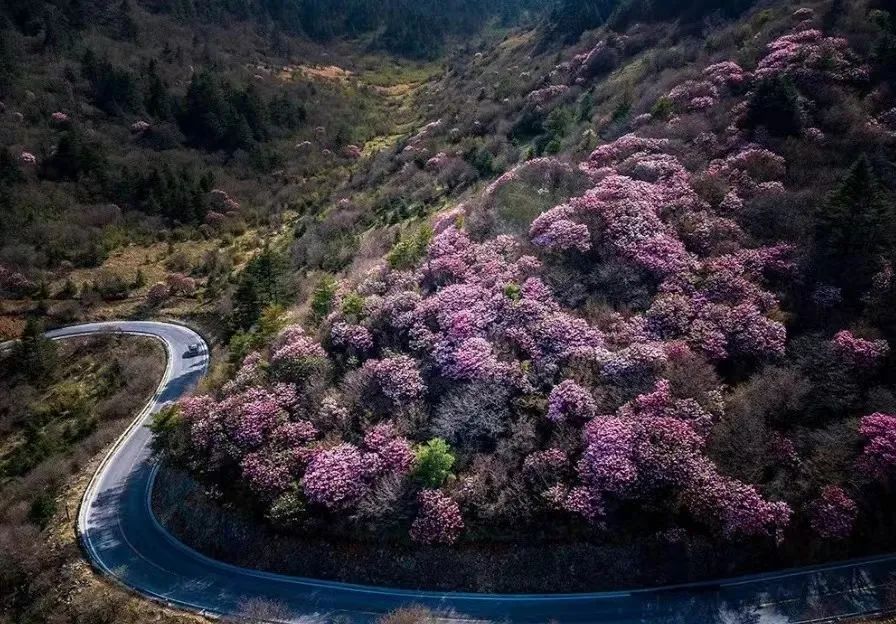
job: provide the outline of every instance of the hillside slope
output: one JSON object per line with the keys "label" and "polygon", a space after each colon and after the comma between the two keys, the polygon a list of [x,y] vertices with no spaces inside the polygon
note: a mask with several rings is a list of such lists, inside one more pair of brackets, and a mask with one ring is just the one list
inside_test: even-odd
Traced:
{"label": "hillside slope", "polygon": [[[677,562],[676,570],[655,571],[665,582],[875,552],[892,547],[889,501],[894,423],[892,298],[894,102],[892,88],[894,25],[885,3],[692,3],[673,16],[632,1],[612,6],[601,26],[568,45],[558,36],[564,4],[538,29],[519,28],[477,48],[461,47],[446,59],[444,73],[419,89],[415,103],[425,122],[362,162],[323,212],[298,218],[292,250],[297,268],[328,271],[284,331],[258,325],[231,382],[187,402],[167,422],[173,458],[256,523],[299,536],[367,544],[364,557],[401,552],[401,574],[444,556],[439,587],[493,587],[499,573],[503,589],[594,588],[640,579],[650,561]],[[571,582],[565,575],[591,548],[631,548],[631,556]],[[521,564],[498,545],[540,543],[558,557]],[[708,545],[731,554],[710,566],[695,557]],[[267,553],[264,565],[293,570],[297,560],[273,562]],[[221,543],[206,533],[195,542]]]}
{"label": "hillside slope", "polygon": [[[46,73],[44,88],[30,97],[21,74],[4,128],[6,200],[11,209],[0,256],[9,318],[28,312],[58,320],[73,288],[113,300],[137,291],[127,314],[193,316],[212,326],[226,352],[204,393],[173,408],[158,422],[160,444],[203,510],[226,519],[199,523],[163,509],[183,539],[244,564],[381,583],[429,578],[441,588],[553,591],[680,581],[877,552],[894,547],[892,488],[896,434],[894,241],[896,9],[890,1],[685,1],[558,2],[540,14],[528,3],[498,3],[486,27],[464,37],[472,3],[448,3],[430,62],[384,57],[391,17],[365,21],[364,2],[345,2],[335,21],[314,12],[315,2],[246,3],[246,21],[209,3],[151,3],[107,8]],[[46,19],[36,32],[19,24],[11,36],[44,62],[57,43]],[[344,545],[321,571],[294,553],[332,543]],[[134,274],[124,286],[91,272],[116,260]],[[86,314],[118,314],[125,308],[86,305]],[[164,27],[178,34],[173,44],[147,35]],[[419,32],[409,27],[406,53],[419,51]],[[213,532],[236,525],[245,543]]]}

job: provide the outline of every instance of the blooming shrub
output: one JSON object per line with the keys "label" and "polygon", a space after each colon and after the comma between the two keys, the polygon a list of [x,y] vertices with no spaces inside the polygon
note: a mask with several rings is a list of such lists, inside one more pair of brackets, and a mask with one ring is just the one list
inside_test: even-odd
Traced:
{"label": "blooming shrub", "polygon": [[166,278],[166,282],[170,294],[178,294],[188,296],[193,295],[196,290],[196,284],[194,279],[179,273],[171,273]]}
{"label": "blooming shrub", "polygon": [[726,61],[714,64],[704,69],[703,74],[706,78],[718,87],[739,87],[748,81],[750,77],[743,69],[740,65],[732,61]]}
{"label": "blooming shrub", "polygon": [[813,530],[821,537],[827,539],[845,539],[851,534],[858,514],[858,509],[854,500],[839,486],[826,486],[822,491],[820,497],[810,505],[810,523]]}
{"label": "blooming shrub", "polygon": [[170,295],[169,287],[164,283],[159,282],[153,285],[147,293],[146,298],[148,304],[154,307],[159,305],[165,301]]}
{"label": "blooming shrub", "polygon": [[527,95],[526,100],[540,107],[565,94],[569,89],[569,87],[565,85],[553,85],[531,92]]}
{"label": "blooming shrub", "polygon": [[862,418],[859,430],[860,435],[865,438],[866,442],[860,461],[861,465],[872,475],[882,479],[888,476],[896,465],[896,416],[882,413],[875,413]]}
{"label": "blooming shrub", "polygon": [[855,337],[849,330],[843,330],[835,335],[832,341],[833,349],[850,364],[860,368],[872,368],[879,364],[889,354],[889,346],[886,340],[870,341]]}
{"label": "blooming shrub", "polygon": [[459,537],[464,527],[458,503],[438,490],[423,490],[419,495],[418,500],[420,507],[418,515],[411,527],[410,535],[414,541],[425,544],[453,544]]}
{"label": "blooming shrub", "polygon": [[782,36],[770,44],[768,55],[760,61],[756,69],[755,76],[759,79],[784,75],[798,81],[813,84],[828,80],[847,82],[868,80],[868,69],[860,66],[851,52],[847,41],[841,38],[827,37],[819,30],[810,29]]}
{"label": "blooming shrub", "polygon": [[378,455],[380,459],[383,472],[399,474],[406,474],[410,472],[415,460],[415,456],[410,443],[407,439],[399,435],[392,423],[381,423],[368,430],[364,437],[364,445],[366,449]]}
{"label": "blooming shrub", "polygon": [[566,420],[583,421],[591,418],[595,415],[596,407],[594,400],[589,391],[570,380],[565,380],[554,387],[550,394],[548,402],[549,408],[547,418],[554,422],[562,422]]}
{"label": "blooming shrub", "polygon": [[284,329],[273,346],[270,361],[272,378],[284,381],[300,382],[306,379],[318,369],[326,357],[326,353],[320,345],[305,334],[299,326],[292,326]]}
{"label": "blooming shrub", "polygon": [[357,352],[362,353],[370,351],[373,347],[373,338],[369,331],[366,327],[359,325],[353,325],[342,322],[334,324],[331,328],[331,338],[334,345],[341,346],[352,349]]}
{"label": "blooming shrub", "polygon": [[36,287],[35,283],[28,279],[25,275],[18,271],[0,265],[0,289],[13,292],[18,294],[22,293],[26,293],[32,290]]}
{"label": "blooming shrub", "polygon": [[703,110],[716,104],[720,95],[717,87],[713,82],[707,81],[686,81],[672,90],[667,96],[678,111],[694,111]]}
{"label": "blooming shrub", "polygon": [[382,393],[398,405],[421,398],[426,389],[415,361],[407,356],[397,356],[380,360],[371,360],[365,363],[364,370],[369,371]]}
{"label": "blooming shrub", "polygon": [[301,483],[304,491],[310,501],[334,510],[351,506],[359,500],[367,491],[371,468],[360,451],[351,444],[344,443],[328,450],[323,450],[315,454],[308,466]]}

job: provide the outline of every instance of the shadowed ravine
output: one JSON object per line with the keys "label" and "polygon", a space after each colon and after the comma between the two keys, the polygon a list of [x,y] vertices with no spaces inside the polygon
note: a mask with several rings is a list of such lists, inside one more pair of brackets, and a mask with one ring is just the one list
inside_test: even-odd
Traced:
{"label": "shadowed ravine", "polygon": [[[151,453],[148,420],[160,407],[185,395],[204,375],[208,366],[208,349],[198,334],[183,326],[151,322],[119,322],[82,325],[48,332],[49,338],[58,339],[113,331],[154,337],[165,343],[169,363],[156,395],[109,452],[88,487],[77,519],[81,542],[93,566],[142,595],[172,605],[215,615],[236,615],[245,600],[254,598],[281,602],[293,615],[292,621],[325,621],[336,615],[353,622],[368,622],[405,604],[417,604],[451,613],[445,620],[488,620],[522,622],[683,622],[708,623],[738,622],[761,623],[806,622],[879,611],[890,589],[890,575],[896,572],[896,556],[884,556],[842,563],[684,586],[623,592],[553,595],[502,595],[395,590],[263,573],[214,561],[180,543],[161,527],[152,513],[149,500],[156,469]],[[201,343],[200,355],[184,357],[189,344]]]}

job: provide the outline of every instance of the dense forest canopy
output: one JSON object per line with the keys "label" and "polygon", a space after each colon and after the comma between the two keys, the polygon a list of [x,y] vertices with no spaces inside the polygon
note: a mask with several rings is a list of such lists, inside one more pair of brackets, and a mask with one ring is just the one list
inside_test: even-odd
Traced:
{"label": "dense forest canopy", "polygon": [[[752,4],[754,0],[690,0],[672,3],[653,0],[555,0],[548,2],[533,0],[233,0],[133,0],[150,10],[202,22],[223,22],[231,19],[254,20],[291,34],[305,35],[321,42],[340,37],[368,37],[374,45],[395,53],[417,57],[435,58],[446,37],[462,37],[478,31],[489,22],[510,26],[525,21],[544,24],[548,30],[572,42],[582,33],[609,22],[616,29],[638,21],[678,20],[689,22],[714,14],[729,17],[737,15]],[[44,30],[51,36],[63,36],[63,30],[82,28],[98,12],[106,12],[92,6],[92,0],[51,0],[37,4],[20,0],[11,0],[1,12],[19,28],[31,34]]]}

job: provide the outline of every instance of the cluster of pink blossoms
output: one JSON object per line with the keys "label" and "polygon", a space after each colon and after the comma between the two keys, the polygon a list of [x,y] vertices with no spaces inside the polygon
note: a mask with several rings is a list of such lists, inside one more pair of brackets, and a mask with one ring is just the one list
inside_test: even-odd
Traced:
{"label": "cluster of pink blossoms", "polygon": [[706,68],[703,72],[704,77],[714,84],[719,87],[738,87],[748,82],[751,78],[750,74],[744,71],[743,67],[732,61],[724,61],[712,65]]}
{"label": "cluster of pink blossoms", "polygon": [[858,515],[858,508],[856,503],[841,487],[832,485],[824,487],[819,498],[810,505],[810,526],[820,537],[828,539],[845,539],[851,534]]}
{"label": "cluster of pink blossoms", "polygon": [[858,338],[848,330],[844,330],[837,333],[832,340],[832,345],[836,353],[849,362],[852,366],[860,368],[872,368],[880,364],[889,354],[889,343],[885,340],[876,340],[872,341]]}
{"label": "cluster of pink blossoms", "polygon": [[720,524],[723,534],[729,537],[740,536],[751,536],[772,534],[780,540],[793,512],[785,502],[770,502],[765,500],[753,486],[720,474],[710,461],[705,461],[694,463],[690,477],[692,482],[684,491],[683,500],[694,515],[714,518]]}
{"label": "cluster of pink blossoms", "polygon": [[381,464],[381,468],[385,473],[406,474],[410,471],[414,461],[414,454],[410,442],[405,438],[399,435],[393,423],[385,422],[374,426],[366,432],[364,439],[364,446],[379,457]]}
{"label": "cluster of pink blossoms", "polygon": [[548,404],[549,408],[547,418],[553,422],[562,422],[568,420],[581,422],[592,418],[595,414],[597,408],[594,399],[589,391],[571,380],[565,380],[555,386],[549,395]]}
{"label": "cluster of pink blossoms", "polygon": [[370,351],[374,345],[372,336],[368,329],[360,325],[354,325],[343,322],[337,322],[332,325],[330,332],[331,338],[334,345],[351,349],[361,353]]}
{"label": "cluster of pink blossoms", "polygon": [[363,369],[371,374],[383,394],[392,401],[399,405],[415,401],[422,397],[426,389],[415,360],[405,355],[401,355],[379,360],[368,360],[364,365]]}
{"label": "cluster of pink blossoms", "polygon": [[237,213],[240,209],[240,204],[225,191],[218,189],[214,189],[209,192],[209,196],[212,207],[226,214]]}
{"label": "cluster of pink blossoms", "polygon": [[697,81],[691,79],[677,86],[666,96],[680,112],[690,112],[704,110],[713,106],[718,102],[720,95],[718,88],[714,82],[707,80]]}
{"label": "cluster of pink blossoms", "polygon": [[[662,375],[666,363],[698,353],[715,362],[738,356],[773,357],[781,355],[787,338],[766,279],[792,270],[788,246],[744,249],[745,235],[734,221],[747,201],[760,194],[780,192],[787,167],[783,158],[762,148],[705,135],[700,143],[720,157],[702,171],[688,171],[668,140],[628,135],[595,150],[575,174],[591,181],[590,191],[542,214],[531,225],[530,236],[537,258],[509,235],[476,242],[462,228],[465,210],[460,208],[438,220],[425,257],[415,270],[400,271],[378,266],[353,292],[361,301],[346,314],[339,305],[326,321],[327,347],[347,350],[360,360],[364,377],[397,408],[418,400],[431,388],[453,388],[466,383],[498,383],[514,392],[547,395],[547,419],[565,428],[584,425],[579,448],[537,450],[522,460],[523,474],[544,500],[599,524],[617,502],[673,492],[683,507],[730,537],[781,533],[792,512],[785,503],[768,501],[756,487],[721,474],[705,453],[706,440],[721,411],[718,391],[697,399],[676,397]],[[250,356],[219,400],[208,397],[186,401],[183,409],[195,446],[212,466],[229,459],[238,464],[252,489],[271,499],[299,482],[311,502],[338,512],[350,509],[387,474],[407,474],[413,463],[411,444],[388,422],[368,428],[356,445],[332,440],[353,417],[333,393],[323,400],[317,422],[336,423],[333,431],[320,432],[300,415],[298,387],[328,355],[320,345],[296,327],[287,329],[272,346],[268,370],[259,355]],[[645,311],[602,319],[598,328],[562,308],[542,276],[542,264],[570,252],[624,265],[643,276],[653,296]],[[419,512],[410,532],[413,540],[429,544],[455,542],[464,528],[458,504],[445,492],[427,489],[419,494]],[[722,62],[707,68],[702,79],[681,85],[670,94],[678,107],[695,110],[717,103],[725,90],[746,85],[753,78],[734,62]],[[833,48],[850,58],[839,42],[802,33],[780,39],[760,66],[759,78],[776,68],[797,78],[819,69],[813,52],[792,47]],[[596,364],[603,381],[626,388],[654,388],[603,415],[589,389],[560,376],[569,362]],[[878,476],[896,467],[896,416],[877,414],[864,418],[860,432],[868,439],[863,461]],[[484,192],[484,201],[515,180],[549,185],[574,171],[569,164],[546,157],[523,163],[499,178]],[[886,354],[886,345],[858,339],[847,332],[834,339],[834,347],[857,363],[876,362]],[[844,496],[826,490],[815,508],[836,517],[824,531],[839,535],[850,512]],[[703,199],[694,189],[697,175],[722,189],[720,205]],[[565,87],[550,87],[530,100],[544,103],[563,94]],[[410,140],[417,147],[441,127],[436,121]],[[792,442],[781,440],[781,455],[797,461]],[[431,161],[433,170],[443,159],[441,153]],[[834,56],[833,77],[841,74]]]}
{"label": "cluster of pink blossoms", "polygon": [[826,37],[820,30],[810,29],[782,36],[770,44],[768,55],[759,62],[755,72],[755,78],[762,79],[778,76],[786,76],[798,81],[811,84],[820,80],[850,82],[868,80],[868,69],[859,65],[849,47],[848,41],[842,38]]}
{"label": "cluster of pink blossoms", "polygon": [[305,334],[304,330],[298,326],[290,326],[283,331],[272,346],[270,362],[273,373],[276,377],[285,381],[297,381],[305,377],[315,364],[326,358],[326,353],[320,344]]}
{"label": "cluster of pink blossoms", "polygon": [[584,429],[586,448],[576,468],[585,488],[573,488],[562,502],[564,508],[581,513],[592,520],[599,520],[608,498],[628,498],[641,495],[659,487],[672,487],[680,492],[683,502],[698,516],[715,518],[724,534],[730,536],[767,534],[782,529],[789,519],[790,511],[786,504],[765,501],[753,487],[720,474],[702,452],[713,416],[692,399],[677,399],[672,396],[668,383],[663,381],[650,393],[641,396],[619,409],[615,415],[593,418]]}
{"label": "cluster of pink blossoms", "polygon": [[418,497],[420,508],[418,515],[412,525],[410,535],[414,541],[425,544],[453,544],[459,537],[464,527],[463,520],[457,502],[439,490],[423,490]]}
{"label": "cluster of pink blossoms", "polygon": [[536,452],[528,455],[524,461],[523,467],[525,475],[530,478],[556,482],[561,477],[561,473],[569,466],[569,457],[563,450],[556,448],[550,448],[545,450]]}
{"label": "cluster of pink blossoms", "polygon": [[310,462],[302,480],[302,487],[309,501],[334,510],[351,506],[355,503],[366,493],[369,479],[378,471],[377,456],[368,457],[352,444],[344,443],[333,448],[316,452]]}
{"label": "cluster of pink blossoms", "polygon": [[867,472],[878,478],[883,479],[888,477],[896,466],[896,415],[880,413],[875,413],[862,418],[859,429],[859,434],[867,440],[859,462]]}
{"label": "cluster of pink blossoms", "polygon": [[737,199],[733,198],[726,200],[741,205],[743,200],[762,193],[777,192],[783,189],[780,182],[786,172],[786,161],[781,157],[766,149],[749,145],[723,159],[713,160],[707,169],[707,174],[725,182]]}
{"label": "cluster of pink blossoms", "polygon": [[[669,142],[629,135],[597,149],[581,167],[596,183],[586,194],[541,214],[531,225],[530,236],[535,245],[554,252],[586,252],[596,246],[604,256],[609,252],[659,279],[659,293],[647,314],[648,328],[656,340],[684,339],[714,360],[740,354],[761,356],[782,354],[786,335],[783,326],[767,316],[776,308],[776,298],[759,286],[766,273],[788,270],[786,246],[741,251],[700,259],[721,241],[728,240],[732,247],[744,236],[735,222],[714,213],[711,207],[698,197],[690,185],[691,175],[673,155],[667,153]],[[707,173],[725,179],[735,192],[747,193],[746,185],[755,186],[783,175],[784,161],[767,151],[750,148],[713,163]]]}
{"label": "cluster of pink blossoms", "polygon": [[410,442],[399,434],[391,423],[382,423],[370,429],[364,437],[363,449],[348,443],[343,443],[329,449],[310,449],[311,457],[301,482],[304,492],[311,502],[322,505],[331,510],[340,510],[350,508],[368,492],[377,479],[390,474],[405,475],[409,473],[413,464],[414,457]]}
{"label": "cluster of pink blossoms", "polygon": [[166,283],[169,289],[169,293],[173,295],[178,294],[188,296],[193,295],[196,290],[196,283],[194,279],[181,273],[171,273],[166,278]]}
{"label": "cluster of pink blossoms", "polygon": [[201,468],[213,470],[225,463],[234,462],[239,465],[248,483],[263,498],[274,497],[285,490],[300,474],[310,455],[307,445],[317,437],[318,432],[311,422],[294,416],[296,397],[293,388],[279,385],[268,388],[256,386],[244,388],[229,384],[228,392],[219,401],[209,396],[191,397],[180,402],[183,417],[189,428],[192,443],[197,452]]}
{"label": "cluster of pink blossoms", "polygon": [[550,186],[556,180],[572,172],[572,167],[567,163],[555,158],[543,157],[532,159],[519,164],[510,169],[499,177],[487,187],[483,194],[483,199],[488,199],[492,197],[500,190],[510,184],[519,180],[524,180],[534,185]]}
{"label": "cluster of pink blossoms", "polygon": [[725,89],[736,89],[748,83],[752,77],[737,64],[731,61],[726,61],[711,65],[703,71],[703,79],[697,80],[688,80],[674,87],[666,96],[677,112],[698,112],[715,106],[720,100]]}
{"label": "cluster of pink blossoms", "polygon": [[539,107],[544,105],[554,100],[569,91],[569,87],[565,85],[553,85],[530,92],[527,96],[527,101]]}

